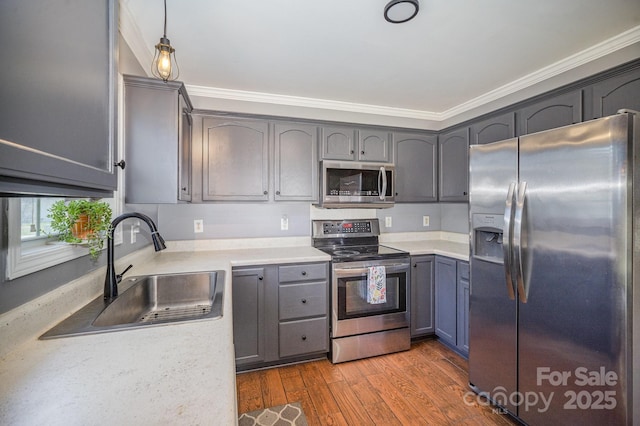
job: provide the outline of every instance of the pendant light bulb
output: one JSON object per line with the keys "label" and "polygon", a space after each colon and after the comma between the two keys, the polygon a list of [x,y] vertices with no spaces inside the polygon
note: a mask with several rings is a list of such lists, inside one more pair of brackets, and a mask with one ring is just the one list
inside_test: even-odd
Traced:
{"label": "pendant light bulb", "polygon": [[164,32],[159,42],[155,47],[155,53],[152,65],[152,73],[155,77],[163,80],[164,81],[172,81],[177,79],[179,75],[179,70],[176,58],[175,57],[175,50],[171,45],[169,40],[166,36],[166,0],[164,1]]}

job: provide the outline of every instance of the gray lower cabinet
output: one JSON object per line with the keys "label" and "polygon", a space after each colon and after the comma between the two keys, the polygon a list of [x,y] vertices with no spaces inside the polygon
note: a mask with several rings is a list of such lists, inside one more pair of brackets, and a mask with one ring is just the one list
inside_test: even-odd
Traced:
{"label": "gray lower cabinet", "polygon": [[468,355],[469,351],[469,298],[470,294],[469,267],[469,262],[458,261],[457,264],[457,337],[457,344],[456,345],[463,354]]}
{"label": "gray lower cabinet", "polygon": [[326,354],[329,350],[329,288],[328,284],[329,266],[327,262],[233,268],[233,322],[236,363],[238,370],[245,370],[313,358]]}
{"label": "gray lower cabinet", "polygon": [[436,135],[432,135],[405,133],[393,133],[394,154],[396,169],[396,202],[432,202],[437,201],[437,150],[438,144]]}
{"label": "gray lower cabinet", "polygon": [[126,167],[124,171],[126,184],[125,203],[176,203],[180,201],[191,201],[191,152],[192,106],[183,84],[178,82],[165,82],[155,79],[124,75],[125,114],[125,152]]}
{"label": "gray lower cabinet", "polygon": [[443,342],[466,357],[469,350],[468,327],[469,297],[469,263],[445,257],[436,256],[435,263],[435,288],[436,334]]}
{"label": "gray lower cabinet", "polygon": [[118,0],[81,1],[51,0],[45,3],[16,0],[1,0],[0,5],[0,32],[4,41],[0,71],[2,82],[0,88],[0,195],[32,194],[78,197],[110,197],[117,186],[118,169],[114,165],[117,160],[117,112]]}
{"label": "gray lower cabinet", "polygon": [[445,202],[453,202],[468,201],[468,171],[469,163],[468,159],[469,145],[469,129],[466,127],[439,135],[439,159],[438,163],[439,179],[438,200]]}
{"label": "gray lower cabinet", "polygon": [[233,323],[234,345],[236,362],[236,366],[265,362],[265,323],[266,313],[265,298],[266,276],[264,267],[233,270],[232,277]]}
{"label": "gray lower cabinet", "polygon": [[296,123],[276,123],[273,125],[274,131],[274,199],[278,201],[318,201],[318,161],[317,126]]}
{"label": "gray lower cabinet", "polygon": [[474,123],[470,126],[470,144],[485,144],[503,140],[515,137],[515,114],[513,111],[508,113],[478,122]]}
{"label": "gray lower cabinet", "polygon": [[202,153],[203,157],[202,166],[202,200],[207,201],[263,201],[269,199],[269,145],[268,122],[264,121],[225,118],[203,117],[202,122]]}
{"label": "gray lower cabinet", "polygon": [[411,338],[433,334],[435,331],[435,317],[434,313],[435,305],[435,290],[434,286],[435,270],[435,257],[431,255],[423,256],[411,256],[411,262],[412,266],[411,271]]}
{"label": "gray lower cabinet", "polygon": [[594,84],[586,90],[591,100],[589,113],[585,115],[586,119],[592,119],[603,117],[614,114],[621,109],[631,109],[636,111],[640,111],[640,69],[635,69],[625,73]]}
{"label": "gray lower cabinet", "polygon": [[517,111],[518,123],[518,136],[529,134],[577,123],[582,121],[582,90],[576,90],[571,92],[558,95],[538,102]]}

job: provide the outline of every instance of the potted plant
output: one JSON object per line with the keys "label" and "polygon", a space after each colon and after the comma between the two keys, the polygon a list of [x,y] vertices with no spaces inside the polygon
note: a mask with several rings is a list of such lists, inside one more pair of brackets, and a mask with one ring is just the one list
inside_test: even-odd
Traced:
{"label": "potted plant", "polygon": [[78,199],[66,202],[61,200],[53,204],[49,210],[48,216],[51,220],[50,226],[53,232],[58,234],[59,240],[73,244],[85,244],[89,249],[90,256],[94,260],[96,260],[104,246],[104,240],[108,233],[111,222],[112,211],[110,205],[106,202],[95,200]]}

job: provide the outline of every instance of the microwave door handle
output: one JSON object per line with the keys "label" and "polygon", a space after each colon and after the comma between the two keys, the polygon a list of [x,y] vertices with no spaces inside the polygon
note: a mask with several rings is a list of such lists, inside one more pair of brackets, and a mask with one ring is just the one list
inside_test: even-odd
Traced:
{"label": "microwave door handle", "polygon": [[[381,166],[379,170],[378,188],[379,196],[380,200],[384,201],[386,197],[387,179],[386,174],[386,170],[384,166]],[[382,178],[382,189],[380,186],[380,175]]]}

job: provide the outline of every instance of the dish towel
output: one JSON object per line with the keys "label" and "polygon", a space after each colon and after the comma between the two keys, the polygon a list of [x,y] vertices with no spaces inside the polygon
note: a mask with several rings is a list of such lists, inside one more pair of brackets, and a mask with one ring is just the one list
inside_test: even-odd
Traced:
{"label": "dish towel", "polygon": [[368,280],[367,303],[372,304],[379,304],[386,303],[386,272],[384,266],[371,266],[368,271]]}

